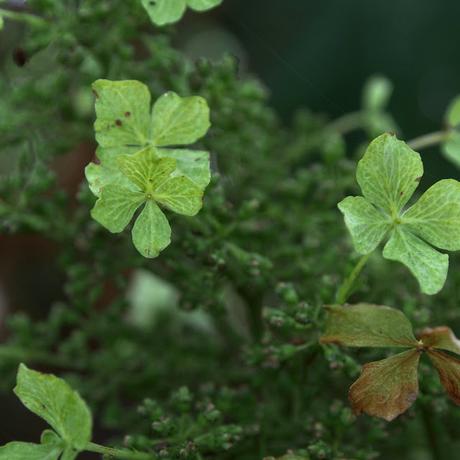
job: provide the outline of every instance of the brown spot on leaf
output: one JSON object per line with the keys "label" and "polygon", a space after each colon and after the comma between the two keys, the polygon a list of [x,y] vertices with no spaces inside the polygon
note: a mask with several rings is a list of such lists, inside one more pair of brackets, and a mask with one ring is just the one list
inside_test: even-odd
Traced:
{"label": "brown spot on leaf", "polygon": [[420,176],[415,179],[416,182],[420,182],[422,178],[422,176]]}
{"label": "brown spot on leaf", "polygon": [[127,111],[127,113],[126,111],[124,115],[126,116],[124,117],[128,117],[127,118],[131,116],[131,112]]}
{"label": "brown spot on leaf", "polygon": [[122,122],[120,119],[117,119],[115,122],[115,124],[119,127],[121,127],[123,123]]}
{"label": "brown spot on leaf", "polygon": [[12,55],[13,59],[13,60],[18,67],[23,67],[28,61],[28,57],[24,49],[19,47],[14,50]]}
{"label": "brown spot on leaf", "polygon": [[99,95],[97,91],[93,89],[92,88],[92,92],[97,100],[98,98],[99,100]]}

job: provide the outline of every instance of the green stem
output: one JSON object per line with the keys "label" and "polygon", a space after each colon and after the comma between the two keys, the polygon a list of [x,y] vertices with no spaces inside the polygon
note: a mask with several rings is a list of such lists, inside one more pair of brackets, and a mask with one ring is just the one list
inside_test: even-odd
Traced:
{"label": "green stem", "polygon": [[418,150],[438,145],[444,142],[450,134],[449,131],[438,131],[424,135],[423,135],[412,140],[407,143],[409,147],[415,150]]}
{"label": "green stem", "polygon": [[348,276],[343,282],[339,288],[336,295],[336,300],[335,298],[337,304],[344,304],[347,300],[350,295],[353,288],[356,280],[369,259],[371,253],[363,256],[359,259],[356,265]]}
{"label": "green stem", "polygon": [[39,25],[37,26],[48,24],[44,19],[34,15],[22,12],[13,11],[1,8],[0,9],[0,16],[6,18],[13,20],[25,22],[31,25]]}
{"label": "green stem", "polygon": [[152,460],[156,458],[152,454],[137,452],[132,451],[124,449],[118,449],[107,447],[90,442],[85,449],[86,451],[100,454],[119,459],[130,460]]}
{"label": "green stem", "polygon": [[363,123],[364,117],[362,112],[353,112],[342,116],[333,121],[327,126],[327,130],[335,131],[341,134],[345,134],[347,133],[363,127]]}

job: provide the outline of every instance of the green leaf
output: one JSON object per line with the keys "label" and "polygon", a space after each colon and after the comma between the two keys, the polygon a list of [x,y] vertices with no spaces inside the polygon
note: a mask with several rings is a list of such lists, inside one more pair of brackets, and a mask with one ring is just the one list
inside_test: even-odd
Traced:
{"label": "green leaf", "polygon": [[131,220],[135,212],[138,208],[146,199],[144,194],[139,191],[137,192],[121,187],[114,185],[107,185],[102,189],[100,197],[91,212],[91,216],[98,222],[113,233],[118,233],[124,230]]}
{"label": "green leaf", "polygon": [[148,13],[152,22],[159,26],[174,23],[180,20],[186,9],[186,0],[142,0],[142,4]]}
{"label": "green leaf", "polygon": [[4,26],[4,20],[3,16],[0,15],[0,31],[3,30]]}
{"label": "green leaf", "polygon": [[356,415],[363,413],[390,421],[407,410],[416,400],[418,393],[418,374],[417,370],[420,357],[418,350],[410,350],[379,361],[364,364],[361,375],[355,383],[350,387],[349,396],[352,407]]}
{"label": "green leaf", "polygon": [[209,152],[205,151],[199,151],[180,149],[157,149],[156,152],[160,158],[171,158],[176,160],[176,172],[187,177],[203,190],[209,185],[211,178]]}
{"label": "green leaf", "polygon": [[418,337],[423,343],[424,347],[445,350],[455,353],[460,355],[460,341],[456,337],[453,332],[449,327],[443,326],[433,328],[426,328],[420,333]]}
{"label": "green leaf", "polygon": [[156,201],[167,207],[176,213],[188,216],[194,216],[199,212],[203,204],[203,191],[185,176],[180,176],[176,177],[172,177],[165,181],[154,190],[154,197]]}
{"label": "green leaf", "polygon": [[459,126],[460,126],[460,96],[459,94],[452,102],[449,106],[447,112],[446,117],[446,121],[451,128],[455,128]]}
{"label": "green leaf", "polygon": [[154,152],[151,148],[147,148],[133,155],[126,155],[120,156],[118,161],[123,174],[134,183],[140,190],[144,192],[147,199],[153,199],[177,213],[192,216],[197,214],[202,206],[202,202],[203,190],[188,178],[184,176],[177,175],[176,164],[176,160],[172,158],[156,158]]}
{"label": "green leaf", "polygon": [[215,7],[221,4],[223,0],[187,0],[188,6],[192,9],[199,12],[204,11],[206,11]]}
{"label": "green leaf", "polygon": [[441,249],[449,250],[453,251],[460,250],[460,183],[452,179],[446,179],[438,182],[428,189],[417,202],[407,211],[402,215],[402,222],[405,227],[424,240],[432,245]]}
{"label": "green leaf", "polygon": [[205,135],[210,126],[210,115],[209,108],[205,99],[201,97],[195,96],[183,98],[172,92],[168,92],[159,98],[154,105],[152,113],[152,136],[153,144],[159,147],[164,146],[192,144]]}
{"label": "green leaf", "polygon": [[359,197],[348,197],[338,204],[338,207],[344,215],[346,225],[352,237],[354,246],[357,252],[361,254],[367,254],[373,251],[383,239],[386,234],[391,228],[391,221],[389,217],[376,208],[364,198]]}
{"label": "green leaf", "polygon": [[17,384],[14,391],[23,404],[31,411],[46,421],[59,435],[65,441],[67,445],[78,451],[83,450],[91,439],[92,425],[92,419],[90,411],[83,399],[63,380],[53,375],[43,374],[29,369],[21,363],[17,377]]}
{"label": "green leaf", "polygon": [[58,460],[62,451],[62,447],[49,444],[37,444],[21,442],[12,442],[0,447],[0,460]]}
{"label": "green leaf", "polygon": [[96,139],[101,147],[115,147],[135,145],[142,146],[148,141],[150,130],[150,93],[146,85],[138,81],[132,80],[120,81],[98,80],[91,85],[96,97],[95,107],[97,118],[95,123]]}
{"label": "green leaf", "polygon": [[321,343],[334,343],[347,346],[356,347],[417,347],[418,342],[414,336],[410,322],[402,312],[390,307],[362,303],[357,305],[341,306],[337,305],[327,306],[328,315],[325,333],[320,339]]}
{"label": "green leaf", "polygon": [[152,148],[146,148],[133,155],[123,155],[118,158],[119,167],[122,174],[138,187],[142,192],[153,192],[159,186],[169,178],[176,168],[176,160],[167,158],[160,159],[155,156]]}
{"label": "green leaf", "polygon": [[157,257],[160,252],[170,244],[171,236],[171,230],[168,221],[156,203],[149,200],[137,219],[133,227],[132,233],[133,243],[136,248],[144,257],[151,258]]}
{"label": "green leaf", "polygon": [[413,194],[423,174],[423,165],[419,154],[408,147],[404,142],[389,134],[383,134],[375,139],[369,146],[365,154],[358,164],[357,171],[357,180],[364,196],[367,200],[393,217],[397,215]]}
{"label": "green leaf", "polygon": [[394,230],[390,239],[385,246],[383,252],[383,256],[387,259],[401,262],[406,265],[418,281],[422,292],[429,295],[435,294],[441,290],[446,280],[449,265],[448,256],[439,252],[420,239],[409,231],[405,230],[404,225],[400,225]]}
{"label": "green leaf", "polygon": [[428,350],[428,355],[438,372],[441,382],[451,399],[458,405],[460,405],[460,360],[454,357],[440,351]]}

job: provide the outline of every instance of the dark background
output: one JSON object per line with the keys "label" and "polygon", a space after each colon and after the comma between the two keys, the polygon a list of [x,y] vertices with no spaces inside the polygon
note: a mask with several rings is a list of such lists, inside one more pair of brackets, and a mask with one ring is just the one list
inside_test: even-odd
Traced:
{"label": "dark background", "polygon": [[358,109],[362,85],[369,75],[380,73],[391,79],[395,86],[392,109],[408,137],[439,127],[446,105],[460,90],[460,26],[460,3],[454,0],[270,0],[227,0],[219,13],[224,26],[238,37],[248,54],[251,68],[271,89],[273,103],[284,116],[289,117],[293,110],[306,106],[314,110],[337,116]]}
{"label": "dark background", "polygon": [[[390,108],[402,131],[402,136],[407,140],[441,128],[446,107],[453,97],[460,93],[460,2],[451,0],[224,0],[224,6],[216,12],[225,28],[235,35],[246,52],[250,71],[258,75],[271,90],[271,102],[288,122],[296,108],[307,107],[316,112],[325,113],[334,118],[359,108],[363,84],[371,74],[384,74],[394,83],[394,92]],[[458,173],[453,166],[440,158],[439,149],[426,150],[426,169],[434,176],[456,177]]]}

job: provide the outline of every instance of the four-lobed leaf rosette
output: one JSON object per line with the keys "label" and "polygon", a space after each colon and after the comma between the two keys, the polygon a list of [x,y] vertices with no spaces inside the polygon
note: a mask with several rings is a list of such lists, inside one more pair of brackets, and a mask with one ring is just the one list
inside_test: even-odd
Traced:
{"label": "four-lobed leaf rosette", "polygon": [[363,413],[390,421],[406,411],[414,402],[418,395],[418,366],[421,355],[426,353],[437,370],[442,384],[450,397],[456,404],[460,405],[460,359],[451,354],[460,355],[460,342],[448,327],[440,327],[422,330],[417,339],[414,335],[410,322],[402,312],[393,308],[362,303],[363,304],[341,306],[337,305],[327,306],[328,314],[326,329],[320,340],[322,344],[334,344],[351,347],[382,347],[401,348],[407,350],[382,360],[368,363],[364,365],[360,376],[349,389],[349,398],[355,414]]}
{"label": "four-lobed leaf rosette", "polygon": [[423,293],[432,295],[440,291],[446,280],[448,268],[448,255],[440,252],[436,248],[443,250],[454,251],[460,250],[460,183],[452,179],[441,180],[429,188],[416,203],[407,208],[406,205],[418,186],[423,174],[423,165],[419,154],[391,134],[383,134],[372,142],[357,167],[357,181],[364,196],[346,197],[338,206],[345,218],[346,225],[351,234],[355,249],[362,255],[372,253],[385,238],[389,239],[383,249],[383,256],[387,259],[401,262],[406,265],[417,279]]}
{"label": "four-lobed leaf rosette", "polygon": [[95,132],[99,147],[96,154],[101,164],[90,163],[85,170],[90,189],[98,198],[92,212],[92,217],[112,233],[122,232],[139,211],[132,230],[133,244],[144,257],[154,258],[171,243],[171,230],[167,219],[160,207],[166,208],[181,215],[194,216],[201,210],[204,191],[211,179],[209,152],[178,148],[194,143],[204,136],[210,127],[210,117],[208,105],[204,99],[196,96],[183,98],[170,91],[159,98],[151,109],[151,94],[145,85],[137,81],[117,81],[98,80],[92,85],[96,98],[96,113]]}
{"label": "four-lobed leaf rosette", "polygon": [[152,22],[158,26],[162,26],[174,23],[180,20],[184,14],[187,8],[200,12],[209,10],[221,4],[223,0],[141,0],[144,7],[149,15]]}

